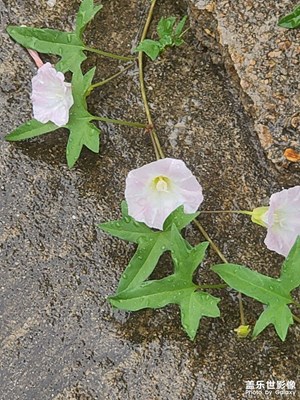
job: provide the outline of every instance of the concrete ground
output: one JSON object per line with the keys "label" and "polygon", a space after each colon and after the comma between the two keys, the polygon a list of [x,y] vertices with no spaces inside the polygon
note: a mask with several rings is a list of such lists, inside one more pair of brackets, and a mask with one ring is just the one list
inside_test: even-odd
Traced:
{"label": "concrete ground", "polygon": [[[126,174],[132,169],[154,160],[150,139],[140,130],[102,124],[102,148],[99,156],[85,150],[74,169],[68,171],[65,158],[66,131],[62,130],[26,142],[8,143],[3,140],[4,136],[21,123],[31,118],[30,81],[36,70],[26,51],[12,41],[5,32],[7,24],[22,24],[61,29],[72,29],[78,2],[74,0],[47,2],[20,0],[0,0],[1,30],[1,110],[0,208],[1,280],[0,358],[1,362],[1,400],[100,400],[104,399],[165,400],[233,400],[246,398],[246,381],[296,381],[296,398],[300,398],[299,361],[299,326],[293,326],[289,331],[286,342],[282,343],[271,326],[254,341],[238,339],[233,331],[239,324],[238,302],[234,293],[225,290],[213,292],[221,298],[221,319],[203,318],[195,341],[191,342],[181,328],[177,306],[129,313],[113,309],[105,299],[115,291],[121,272],[134,252],[133,246],[98,230],[95,224],[117,218],[120,214],[120,203],[123,198]],[[240,98],[223,66],[212,64],[209,53],[199,44],[192,29],[187,36],[185,46],[167,52],[155,63],[145,62],[146,79],[151,108],[166,154],[171,157],[184,159],[202,184],[205,198],[202,209],[250,209],[267,203],[269,195],[281,188],[299,184],[299,175],[291,170],[278,171],[265,155],[253,127],[252,120],[244,112]],[[201,216],[203,224],[229,260],[247,265],[260,272],[277,277],[283,259],[269,251],[263,246],[264,230],[252,224],[245,216]],[[134,0],[103,0],[104,9],[87,30],[86,40],[91,46],[126,54],[134,46],[145,14],[146,2]],[[139,93],[137,74],[135,70],[94,92],[89,100],[89,108],[94,114],[143,122],[144,116]],[[182,16],[187,12],[185,2],[168,0],[158,2],[154,21],[162,15]],[[118,63],[92,55],[86,66],[97,65],[96,81],[105,78],[118,70]],[[253,326],[262,309],[261,303],[245,298],[245,312],[248,323]],[[208,267],[218,260],[211,250],[202,272],[196,275],[200,282],[217,282]],[[186,236],[194,245],[204,239],[191,225],[186,231]],[[161,271],[170,270],[170,261],[166,255],[160,265]]]}
{"label": "concrete ground", "polygon": [[300,118],[299,109],[300,105],[299,84],[300,65],[299,61],[300,47],[300,29],[286,29],[278,26],[278,19],[292,12],[298,3],[298,0],[271,0],[262,2],[250,0],[231,1],[227,0],[189,0],[190,14],[195,32],[201,43],[209,48],[214,62],[224,64],[233,84],[239,92],[242,103],[253,121],[253,126],[267,157],[279,168],[288,166],[295,171],[300,171]]}

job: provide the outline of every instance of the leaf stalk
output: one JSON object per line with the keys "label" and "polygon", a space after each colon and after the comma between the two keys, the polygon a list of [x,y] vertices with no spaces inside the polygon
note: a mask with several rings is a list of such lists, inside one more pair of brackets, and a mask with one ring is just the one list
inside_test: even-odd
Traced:
{"label": "leaf stalk", "polygon": [[115,59],[123,61],[132,61],[137,59],[134,57],[128,56],[124,56],[116,55],[116,54],[100,50],[95,48],[89,47],[84,47],[84,50],[91,52],[96,53],[104,57]]}
{"label": "leaf stalk", "polygon": [[[165,157],[157,135],[155,131],[151,114],[147,98],[145,84],[144,80],[143,59],[143,53],[141,50],[138,54],[139,74],[139,79],[142,98],[147,118],[149,125],[148,131],[149,131],[156,158],[158,160]],[[154,8],[157,0],[152,0],[151,4],[142,34],[141,39],[141,43],[146,37],[152,19]]]}
{"label": "leaf stalk", "polygon": [[105,117],[92,116],[91,120],[95,120],[119,125],[123,125],[131,127],[147,129],[147,125],[142,123],[137,122],[133,122],[124,120],[113,119]]}
{"label": "leaf stalk", "polygon": [[100,87],[104,85],[121,75],[128,70],[135,64],[133,63],[130,64],[120,71],[105,79],[99,82],[92,84],[88,89],[86,95],[86,97],[90,95],[90,94],[95,88]]}
{"label": "leaf stalk", "polygon": [[[210,244],[212,248],[223,262],[227,264],[228,262],[227,260],[219,248],[210,237],[200,222],[195,219],[194,222],[198,229],[204,237]],[[246,323],[244,309],[242,301],[242,294],[239,291],[238,294],[239,309],[241,325],[246,325]]]}

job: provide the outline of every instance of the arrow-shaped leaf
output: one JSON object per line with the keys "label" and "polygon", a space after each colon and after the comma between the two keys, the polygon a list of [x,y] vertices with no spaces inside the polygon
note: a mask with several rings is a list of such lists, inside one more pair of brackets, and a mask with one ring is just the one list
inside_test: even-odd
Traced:
{"label": "arrow-shaped leaf", "polygon": [[291,291],[300,285],[300,237],[299,235],[294,245],[290,251],[282,266],[281,273],[279,280],[283,288],[287,291]]}
{"label": "arrow-shaped leaf", "polygon": [[133,218],[128,215],[128,209],[127,204],[124,200],[121,205],[122,211],[122,217],[120,220],[103,223],[98,225],[98,227],[108,233],[121,239],[126,240],[130,242],[137,243],[143,238],[149,238],[154,236],[156,233],[143,223],[135,221]]}
{"label": "arrow-shaped leaf", "polygon": [[230,264],[213,265],[212,270],[218,274],[229,286],[242,293],[259,301],[267,306],[256,323],[253,333],[254,337],[258,335],[264,328],[270,324],[274,325],[277,333],[282,340],[285,340],[288,328],[293,322],[292,315],[287,305],[294,302],[289,292],[300,285],[300,236],[295,243],[283,265],[281,275],[278,279],[272,278],[251,270],[243,266]]}
{"label": "arrow-shaped leaf", "polygon": [[163,227],[164,230],[169,230],[173,224],[175,224],[179,231],[180,231],[195,219],[200,213],[201,212],[199,212],[188,214],[184,212],[184,207],[180,206],[169,215],[165,221]]}
{"label": "arrow-shaped leaf", "polygon": [[[128,209],[127,205],[124,200],[121,205],[123,218],[121,220],[113,221],[105,223],[99,224],[98,227],[114,236],[118,237],[124,240],[135,243],[139,243],[140,239],[150,238],[154,238],[159,235],[161,231],[155,231],[151,229],[144,223],[135,221],[133,218],[128,215]],[[169,215],[164,224],[164,232],[171,229],[172,224],[175,224],[180,231],[192,221],[196,218],[199,213],[185,214],[183,206],[180,206]]]}
{"label": "arrow-shaped leaf", "polygon": [[276,279],[266,276],[241,265],[231,264],[227,264],[213,265],[212,270],[218,274],[228,285],[236,290],[265,304],[270,304],[270,302],[274,302],[287,304],[292,301],[291,297],[287,291],[282,286],[280,282]]}
{"label": "arrow-shaped leaf", "polygon": [[171,36],[173,32],[174,25],[176,20],[176,17],[172,17],[164,18],[162,17],[158,23],[157,27],[157,31],[159,38],[162,38],[166,36]]}
{"label": "arrow-shaped leaf", "polygon": [[262,313],[257,321],[253,330],[253,337],[255,337],[265,329],[269,324],[273,324],[278,335],[283,342],[286,337],[289,326],[293,324],[293,317],[291,312],[288,306],[284,304],[272,304],[266,308]]}
{"label": "arrow-shaped leaf", "polygon": [[163,52],[166,47],[175,46],[179,46],[184,43],[181,37],[182,31],[186,21],[187,17],[185,15],[175,28],[174,26],[176,19],[175,17],[161,18],[156,29],[160,40],[156,41],[151,39],[144,39],[138,46],[134,51],[143,51],[153,61]]}
{"label": "arrow-shaped leaf", "polygon": [[44,123],[38,122],[37,120],[33,119],[21,125],[4,138],[8,141],[18,141],[35,137],[44,134],[57,130],[59,127],[53,123],[52,122]]}
{"label": "arrow-shaped leaf", "polygon": [[[117,293],[139,285],[151,275],[159,259],[163,253],[171,249],[174,244],[171,235],[171,228],[173,223],[179,231],[190,223],[199,213],[185,214],[182,205],[172,212],[165,222],[164,227],[164,231],[154,231],[145,225],[144,223],[138,222],[128,215],[128,210],[126,202],[122,202],[122,219],[106,223],[100,224],[99,228],[113,235],[125,240],[139,244],[136,252],[123,273],[119,283]],[[186,246],[189,247],[189,245],[186,241]]]}
{"label": "arrow-shaped leaf", "polygon": [[170,232],[161,232],[153,238],[152,237],[148,238],[144,237],[139,241],[139,245],[134,255],[122,275],[118,286],[117,293],[130,289],[139,285],[151,275],[161,256],[164,252],[170,249],[169,236]]}
{"label": "arrow-shaped leaf", "polygon": [[77,13],[76,20],[76,27],[75,31],[77,35],[81,38],[83,32],[87,25],[102,8],[104,6],[100,5],[94,6],[94,4],[93,0],[83,0]]}
{"label": "arrow-shaped leaf", "polygon": [[162,45],[157,41],[156,41],[149,39],[144,39],[137,47],[134,51],[141,51],[143,52],[153,61],[158,57],[162,50]]}
{"label": "arrow-shaped leaf", "polygon": [[280,26],[285,28],[289,28],[293,29],[294,28],[298,28],[300,25],[300,5],[298,5],[291,13],[279,19],[278,24]]}
{"label": "arrow-shaped leaf", "polygon": [[69,71],[74,72],[79,69],[82,62],[86,59],[86,55],[84,54],[85,46],[81,38],[86,25],[92,20],[95,15],[102,7],[101,5],[95,6],[93,0],[83,0],[76,17],[76,25],[75,32],[63,32],[58,30],[45,28],[44,29],[20,26],[8,26],[7,31],[13,39],[25,47],[31,49],[35,50],[41,53],[48,53],[57,55],[62,58],[56,66],[57,70],[64,72]]}
{"label": "arrow-shaped leaf", "polygon": [[67,163],[69,168],[72,168],[75,164],[79,157],[82,149],[84,145],[92,151],[98,154],[100,143],[100,130],[88,121],[90,120],[71,119],[67,126],[70,131],[70,133],[67,145],[66,152]]}
{"label": "arrow-shaped leaf", "polygon": [[100,131],[96,126],[91,123],[93,117],[87,110],[86,98],[84,95],[90,86],[95,72],[95,68],[93,68],[83,75],[80,69],[76,70],[73,74],[72,79],[72,92],[74,100],[74,103],[70,111],[69,123],[66,126],[70,131],[66,152],[67,161],[69,168],[73,167],[80,155],[82,148],[84,145],[92,151],[98,154],[100,143]]}
{"label": "arrow-shaped leaf", "polygon": [[51,29],[42,29],[29,27],[9,26],[6,30],[13,39],[25,47],[31,49],[35,50],[41,53],[48,53],[57,55],[61,57],[60,61],[57,65],[57,69],[64,73],[69,70],[73,72],[79,68],[81,63],[87,58],[83,51],[85,46],[79,37],[74,33],[69,32],[69,33]]}
{"label": "arrow-shaped leaf", "polygon": [[204,316],[215,318],[220,316],[220,311],[218,307],[219,299],[205,292],[194,291],[180,301],[181,317],[181,321],[182,325],[189,336],[193,341],[197,332],[201,318]]}
{"label": "arrow-shaped leaf", "polygon": [[193,282],[193,273],[203,259],[208,243],[204,242],[191,249],[187,247],[186,242],[181,236],[179,231],[175,225],[172,225],[170,243],[172,258],[175,265],[174,274],[163,279],[143,282],[136,286],[128,287],[126,290],[118,291],[116,295],[110,298],[111,304],[118,308],[133,311],[145,308],[159,308],[169,304],[178,304],[181,310],[181,318],[183,326],[191,339],[194,339],[202,316],[218,317],[219,315],[217,304],[220,300],[207,293],[197,291],[197,286]]}

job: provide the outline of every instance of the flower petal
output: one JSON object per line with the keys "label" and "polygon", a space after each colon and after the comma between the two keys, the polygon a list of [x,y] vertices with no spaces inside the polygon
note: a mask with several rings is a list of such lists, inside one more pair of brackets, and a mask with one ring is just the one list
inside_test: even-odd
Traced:
{"label": "flower petal", "polygon": [[270,198],[270,205],[265,217],[267,225],[267,235],[265,239],[265,243],[268,248],[282,255],[287,256],[293,245],[298,235],[300,235],[300,186],[296,186],[289,189],[285,189],[272,195]]}
{"label": "flower petal", "polygon": [[[184,205],[184,211],[188,213],[195,212],[203,200],[202,189],[200,185],[182,160],[178,160],[169,158],[165,158],[151,163],[129,172],[126,181],[125,197],[128,205],[128,214],[138,221],[146,223],[150,227],[162,230],[164,221],[173,211],[181,205]],[[164,190],[160,189],[164,186]]]}
{"label": "flower petal", "polygon": [[66,125],[69,119],[69,111],[74,102],[70,83],[63,82],[65,78],[62,73],[55,70],[50,63],[46,63],[39,68],[37,75],[32,78],[32,93],[31,98],[33,105],[33,112],[34,118],[43,123],[50,121],[54,123],[58,126],[62,126]]}

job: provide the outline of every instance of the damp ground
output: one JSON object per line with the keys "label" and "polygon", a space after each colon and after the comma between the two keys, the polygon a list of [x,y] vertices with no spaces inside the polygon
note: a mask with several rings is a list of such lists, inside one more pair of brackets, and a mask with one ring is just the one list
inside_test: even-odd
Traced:
{"label": "damp ground", "polygon": [[[1,393],[0,400],[98,400],[102,399],[167,400],[237,399],[245,397],[246,381],[293,380],[299,385],[299,326],[290,328],[286,342],[282,343],[271,326],[254,341],[237,339],[233,331],[239,324],[238,302],[235,294],[226,290],[213,292],[221,298],[221,319],[204,318],[194,343],[190,341],[180,326],[179,310],[176,306],[130,313],[113,309],[107,301],[107,296],[114,292],[121,274],[134,251],[133,246],[97,230],[96,225],[119,217],[127,172],[155,159],[149,137],[141,130],[102,124],[101,149],[99,156],[85,149],[74,169],[68,170],[65,158],[66,132],[62,130],[22,143],[0,142],[1,206],[0,234],[1,252]],[[183,159],[202,184],[205,196],[204,209],[250,209],[267,203],[270,194],[282,188],[297,184],[297,176],[288,170],[279,171],[267,161],[252,126],[224,69],[211,63],[209,54],[189,31],[185,46],[167,52],[155,63],[145,62],[145,72],[151,110],[165,152],[170,157]],[[1,24],[1,137],[23,122],[31,118],[30,80],[36,70],[25,50],[10,40],[5,31],[6,24],[21,24],[70,30],[74,25],[74,15],[79,3],[72,0],[49,3],[0,0]],[[230,261],[247,265],[260,272],[278,276],[282,258],[268,251],[263,244],[265,231],[242,216],[201,216],[202,223]],[[126,0],[103,0],[104,8],[87,30],[86,41],[92,46],[127,55],[136,44],[145,18],[146,2]],[[94,91],[89,100],[90,111],[94,114],[137,121],[145,121],[138,85],[138,70],[134,68],[120,79]],[[97,64],[96,81],[105,78],[119,70],[120,63],[91,55],[84,68]],[[168,0],[158,2],[154,19],[172,14],[181,17],[186,13],[186,3]],[[244,299],[247,322],[253,326],[262,309],[262,305],[250,299]],[[211,250],[197,279],[207,283],[217,279],[209,271],[209,266],[219,261]],[[191,225],[186,231],[186,236],[194,245],[204,239]],[[172,270],[167,254],[160,263],[161,273]],[[53,59],[43,56],[44,61]]]}

